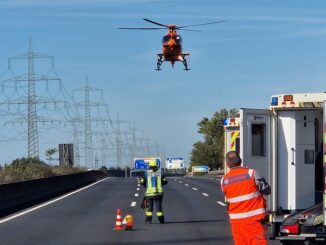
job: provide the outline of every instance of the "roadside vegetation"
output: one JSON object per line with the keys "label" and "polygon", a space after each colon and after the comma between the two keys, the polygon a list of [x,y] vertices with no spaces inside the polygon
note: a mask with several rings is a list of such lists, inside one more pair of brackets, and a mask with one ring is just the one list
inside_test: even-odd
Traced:
{"label": "roadside vegetation", "polygon": [[202,165],[209,166],[211,170],[223,169],[224,149],[224,134],[223,119],[230,117],[237,117],[239,113],[237,109],[232,109],[230,110],[226,109],[222,109],[219,111],[215,112],[211,118],[204,117],[201,121],[197,123],[198,127],[198,132],[203,135],[203,140],[195,143],[191,153],[190,166],[197,166]]}
{"label": "roadside vegetation", "polygon": [[0,182],[1,184],[28,180],[35,179],[51,177],[61,175],[76,173],[81,172],[86,170],[82,168],[72,167],[62,167],[49,165],[42,161],[37,158],[21,158],[15,160],[10,164],[6,164],[0,168]]}

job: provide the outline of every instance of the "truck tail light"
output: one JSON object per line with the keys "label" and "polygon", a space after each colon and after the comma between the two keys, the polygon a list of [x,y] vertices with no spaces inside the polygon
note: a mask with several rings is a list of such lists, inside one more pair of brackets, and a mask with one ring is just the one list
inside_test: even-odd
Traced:
{"label": "truck tail light", "polygon": [[299,234],[299,224],[293,224],[291,225],[282,225],[281,228],[281,233],[292,234],[290,235]]}

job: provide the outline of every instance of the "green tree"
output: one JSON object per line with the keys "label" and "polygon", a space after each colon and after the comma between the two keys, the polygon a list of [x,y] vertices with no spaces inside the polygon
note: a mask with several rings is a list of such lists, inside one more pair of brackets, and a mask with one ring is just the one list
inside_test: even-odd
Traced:
{"label": "green tree", "polygon": [[230,117],[238,117],[238,110],[234,109],[228,110],[224,108],[219,111],[215,112],[212,118],[205,117],[197,124],[199,128],[198,132],[203,135],[203,141],[199,141],[194,144],[192,149],[190,162],[191,166],[202,165],[208,165],[212,169],[217,169],[223,167],[224,149],[224,134],[223,119]]}
{"label": "green tree", "polygon": [[49,159],[49,163],[52,164],[53,157],[52,156],[57,152],[58,152],[57,148],[48,148],[50,149],[46,149],[46,156],[48,161]]}

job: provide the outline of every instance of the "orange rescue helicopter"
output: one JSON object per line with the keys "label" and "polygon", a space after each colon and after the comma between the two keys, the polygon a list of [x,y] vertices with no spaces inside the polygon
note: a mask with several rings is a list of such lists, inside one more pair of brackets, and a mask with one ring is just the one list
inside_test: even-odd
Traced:
{"label": "orange rescue helicopter", "polygon": [[167,29],[169,30],[167,34],[163,36],[162,43],[162,53],[157,53],[157,68],[154,70],[161,70],[161,66],[163,62],[167,61],[171,63],[173,68],[176,61],[182,62],[184,66],[184,70],[189,70],[187,63],[187,57],[191,54],[182,52],[182,40],[181,36],[177,33],[177,29],[178,30],[192,31],[199,32],[198,30],[184,29],[188,27],[207,25],[224,22],[226,21],[218,21],[206,23],[191,25],[182,26],[172,25],[167,25],[163,24],[144,18],[143,20],[162,27],[157,27],[149,28],[145,27],[143,28],[123,27],[119,27],[118,29],[141,30],[150,30]]}

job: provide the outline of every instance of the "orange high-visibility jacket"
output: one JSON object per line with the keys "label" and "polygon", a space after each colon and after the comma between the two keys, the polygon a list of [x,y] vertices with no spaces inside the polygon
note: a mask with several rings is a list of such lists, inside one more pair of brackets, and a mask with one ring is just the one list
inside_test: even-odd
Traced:
{"label": "orange high-visibility jacket", "polygon": [[224,193],[229,204],[228,210],[231,222],[247,222],[259,220],[264,219],[266,211],[265,208],[265,201],[263,195],[259,191],[256,185],[254,175],[255,170],[242,167],[233,167],[221,180],[221,187]]}

